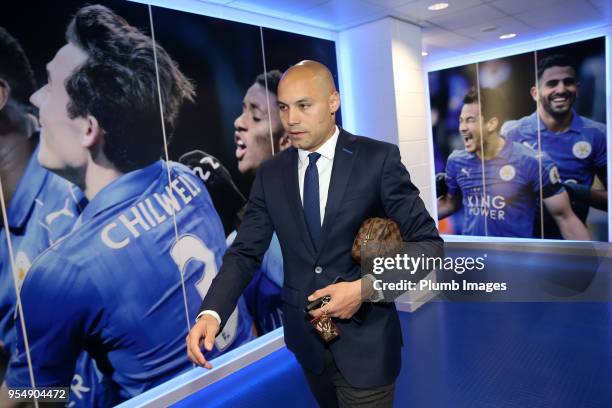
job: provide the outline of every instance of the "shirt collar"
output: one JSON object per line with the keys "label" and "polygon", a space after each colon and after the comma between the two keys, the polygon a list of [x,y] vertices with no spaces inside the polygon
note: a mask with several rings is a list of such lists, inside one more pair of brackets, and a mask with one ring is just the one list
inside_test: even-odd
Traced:
{"label": "shirt collar", "polygon": [[508,140],[504,137],[500,136],[504,141],[504,145],[496,157],[501,157],[499,158],[507,159],[511,158],[512,155],[511,150],[511,146],[512,142]]}
{"label": "shirt collar", "polygon": [[573,115],[571,124],[570,125],[570,130],[577,133],[581,133],[582,131],[583,126],[583,122],[581,118],[576,112],[572,110],[572,115]]}
{"label": "shirt collar", "polygon": [[162,175],[162,172],[166,172],[167,166],[163,160],[159,160],[143,168],[127,173],[110,183],[97,193],[85,208],[81,216],[81,222],[83,223],[105,210],[118,204],[126,202],[132,198],[142,195],[152,183]]}
{"label": "shirt collar", "polygon": [[[570,126],[568,130],[577,133],[581,133],[583,126],[583,122],[580,116],[572,109],[572,120]],[[538,126],[538,122],[537,111],[530,115],[529,119],[529,123],[530,127],[533,131],[533,132],[537,132]],[[539,119],[540,132],[549,131],[542,120]]]}
{"label": "shirt collar", "polygon": [[38,196],[49,174],[48,171],[41,167],[37,160],[38,150],[37,146],[30,158],[26,169],[19,182],[15,192],[12,196],[7,215],[9,228],[22,228],[26,223],[32,208],[35,204],[35,200]]}
{"label": "shirt collar", "polygon": [[[498,157],[507,158],[511,157],[510,150],[510,149],[512,142],[507,140],[506,138],[500,135],[500,139],[501,137],[503,139],[505,143],[501,150],[498,153],[493,159],[497,158]],[[466,153],[469,159],[476,159],[479,161],[481,160],[479,156],[475,153],[471,153],[466,151],[464,147],[465,154]]]}
{"label": "shirt collar", "polygon": [[[315,151],[325,158],[333,161],[335,153],[335,150],[339,134],[339,130],[338,126],[335,126],[335,130],[331,137],[322,145]],[[302,149],[298,149],[299,159],[300,165],[304,164],[307,160],[308,155],[313,152]]]}

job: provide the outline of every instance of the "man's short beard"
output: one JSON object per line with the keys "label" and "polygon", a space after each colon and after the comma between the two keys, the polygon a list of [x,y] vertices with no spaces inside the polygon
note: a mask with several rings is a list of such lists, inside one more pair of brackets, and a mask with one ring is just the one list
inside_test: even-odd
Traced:
{"label": "man's short beard", "polygon": [[572,100],[567,110],[561,111],[555,111],[552,107],[551,103],[549,102],[547,98],[541,98],[540,103],[545,111],[550,115],[557,120],[565,119],[569,115],[571,115],[572,108],[574,103],[575,99]]}

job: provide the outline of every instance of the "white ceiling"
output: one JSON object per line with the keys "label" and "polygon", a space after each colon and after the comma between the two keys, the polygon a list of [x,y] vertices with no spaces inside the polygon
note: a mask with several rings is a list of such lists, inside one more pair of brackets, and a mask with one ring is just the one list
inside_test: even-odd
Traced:
{"label": "white ceiling", "polygon": [[[199,0],[229,7],[267,15],[331,30],[339,31],[387,16],[391,16],[420,25],[423,29],[423,49],[433,55],[449,57],[543,37],[561,33],[612,24],[612,0]],[[440,11],[429,11],[427,6],[441,1],[448,3],[449,7]],[[510,32],[516,33],[518,37],[508,40],[500,40],[499,35]],[[492,31],[482,32],[483,27],[496,27]]]}

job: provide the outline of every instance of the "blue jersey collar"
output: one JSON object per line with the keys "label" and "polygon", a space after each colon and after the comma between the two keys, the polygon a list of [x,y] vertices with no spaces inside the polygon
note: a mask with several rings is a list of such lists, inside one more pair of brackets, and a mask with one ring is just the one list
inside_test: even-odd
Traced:
{"label": "blue jersey collar", "polygon": [[[503,140],[504,138],[505,144],[500,151],[497,156],[490,160],[492,160],[498,157],[507,158],[511,156],[510,149],[510,144],[513,143],[509,141],[504,137],[500,135],[500,136]],[[464,147],[464,151],[469,159],[476,159],[479,161],[481,160],[476,153],[473,153],[467,152]]]}
{"label": "blue jersey collar", "polygon": [[12,197],[7,210],[8,224],[10,229],[18,229],[24,227],[27,222],[32,209],[35,204],[35,200],[43,187],[48,175],[48,171],[41,167],[37,160],[38,146],[30,157],[28,165],[18,184],[15,192]]}
{"label": "blue jersey collar", "polygon": [[163,160],[159,160],[143,168],[127,173],[110,183],[97,193],[85,208],[81,216],[81,224],[107,209],[125,202],[134,197],[142,195],[149,186],[167,170],[166,164]]}
{"label": "blue jersey collar", "polygon": [[504,145],[496,157],[498,157],[504,159],[511,159],[512,157],[512,153],[511,148],[513,143],[506,138],[502,136],[500,136],[504,141]]}
{"label": "blue jersey collar", "polygon": [[572,115],[573,115],[569,130],[574,132],[577,133],[581,133],[583,128],[583,121],[581,117],[574,111],[572,109]]}
{"label": "blue jersey collar", "polygon": [[[568,130],[575,133],[581,133],[583,128],[583,122],[581,117],[572,109],[572,121]],[[535,134],[537,131],[537,126],[538,120],[537,116],[537,111],[530,115],[528,121],[529,127]],[[539,122],[541,132],[551,132],[547,128],[541,119]]]}

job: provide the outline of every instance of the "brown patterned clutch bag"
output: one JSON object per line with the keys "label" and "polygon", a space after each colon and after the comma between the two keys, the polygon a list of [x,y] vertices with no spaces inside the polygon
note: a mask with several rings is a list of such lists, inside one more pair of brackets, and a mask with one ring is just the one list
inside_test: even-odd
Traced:
{"label": "brown patterned clutch bag", "polygon": [[[382,251],[385,244],[395,244],[403,242],[403,241],[400,229],[397,223],[391,219],[387,218],[369,218],[363,222],[357,234],[353,244],[351,253],[352,257],[357,263],[361,263],[361,248],[367,244],[379,243]],[[368,246],[369,250],[372,246]]]}

